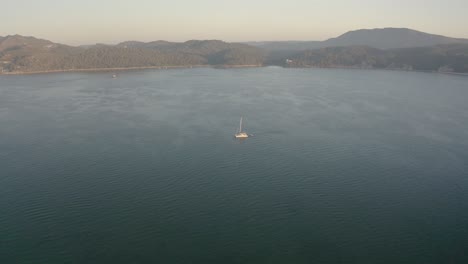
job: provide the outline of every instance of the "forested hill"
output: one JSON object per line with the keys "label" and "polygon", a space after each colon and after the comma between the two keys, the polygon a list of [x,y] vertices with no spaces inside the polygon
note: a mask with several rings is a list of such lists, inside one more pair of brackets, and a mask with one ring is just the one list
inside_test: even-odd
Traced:
{"label": "forested hill", "polygon": [[209,40],[203,41],[193,40],[182,43],[175,43],[160,41],[146,43],[133,41],[121,43],[117,45],[95,45],[79,47],[73,47],[31,37],[15,36],[0,37],[0,72],[6,73],[13,72],[24,72],[93,69],[118,68],[147,67],[210,65],[241,66],[253,65],[260,66],[264,60],[264,54],[261,49],[244,44],[231,43],[215,40]]}
{"label": "forested hill", "polygon": [[299,51],[295,50],[272,51],[240,43],[229,43],[218,40],[192,40],[180,43],[163,41],[143,42],[129,41],[114,45],[99,44],[87,46],[74,47],[32,37],[16,36],[0,37],[0,74],[56,71],[101,69],[187,66],[246,66],[279,65],[287,67],[334,67],[380,69],[392,69],[449,72],[468,73],[468,44],[460,43],[393,49],[381,49],[364,45],[329,47]]}
{"label": "forested hill", "polygon": [[284,60],[284,65],[288,67],[314,67],[331,68],[335,67],[348,68],[383,69],[429,71],[447,72],[468,73],[468,44],[448,44],[429,47],[408,48],[385,50],[377,49],[366,46],[336,47],[332,47],[298,52]]}

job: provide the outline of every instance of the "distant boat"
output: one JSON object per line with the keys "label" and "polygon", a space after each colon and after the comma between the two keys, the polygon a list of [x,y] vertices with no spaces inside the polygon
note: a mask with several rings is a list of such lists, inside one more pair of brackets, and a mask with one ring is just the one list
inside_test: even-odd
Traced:
{"label": "distant boat", "polygon": [[235,138],[247,138],[250,136],[247,133],[242,131],[242,122],[243,118],[241,116],[240,120],[240,124],[238,133],[235,134]]}
{"label": "distant boat", "polygon": [[116,78],[117,76],[118,75],[114,74],[113,73],[112,78]]}

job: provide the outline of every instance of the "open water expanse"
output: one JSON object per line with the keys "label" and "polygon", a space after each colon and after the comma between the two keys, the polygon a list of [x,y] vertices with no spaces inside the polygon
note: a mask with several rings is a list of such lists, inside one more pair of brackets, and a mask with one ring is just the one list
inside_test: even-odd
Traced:
{"label": "open water expanse", "polygon": [[[147,70],[119,72],[117,78],[112,78],[112,73],[67,73],[17,76],[0,76],[0,263],[74,263],[118,264],[129,263],[218,263],[223,264],[304,263],[468,263],[468,77],[423,73],[360,70],[290,69],[269,67],[245,69],[208,69]],[[254,136],[241,142],[233,138],[241,115],[247,132]]]}

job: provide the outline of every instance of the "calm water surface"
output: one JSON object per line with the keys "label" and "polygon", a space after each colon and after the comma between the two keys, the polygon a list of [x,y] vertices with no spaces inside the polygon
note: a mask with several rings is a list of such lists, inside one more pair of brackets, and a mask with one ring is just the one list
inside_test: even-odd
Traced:
{"label": "calm water surface", "polygon": [[[214,69],[158,70],[121,72],[114,80],[109,73],[72,73],[20,76],[0,76],[0,263],[364,263],[468,263],[468,77],[446,75],[384,71],[259,68],[218,70]],[[233,139],[240,116],[244,116],[245,130],[255,136],[241,142]]]}

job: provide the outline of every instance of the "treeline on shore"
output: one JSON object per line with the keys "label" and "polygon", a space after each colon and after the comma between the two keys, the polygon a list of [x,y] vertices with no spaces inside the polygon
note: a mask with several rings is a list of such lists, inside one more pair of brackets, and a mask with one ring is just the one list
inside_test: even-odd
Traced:
{"label": "treeline on shore", "polygon": [[277,65],[287,67],[330,67],[376,69],[389,69],[468,73],[468,44],[459,43],[410,48],[388,49],[379,49],[366,46],[328,47],[301,51],[293,50],[269,50],[241,43],[229,43],[217,40],[193,40],[181,43],[158,41],[145,43],[133,41],[112,45],[99,44],[90,46],[73,47],[31,37],[16,36],[0,37],[0,73],[18,73],[96,69],[152,67],[213,66],[248,66]]}
{"label": "treeline on shore", "polygon": [[228,43],[216,40],[200,41],[190,41],[182,43],[164,43],[160,45],[148,45],[151,43],[144,43],[134,42],[115,45],[104,45],[100,44],[86,47],[73,47],[54,43],[44,40],[32,39],[19,36],[13,36],[3,45],[0,38],[0,70],[4,73],[20,72],[57,71],[62,71],[89,69],[124,68],[151,67],[189,66],[246,65],[263,65],[265,53],[261,49],[244,44],[236,43]]}
{"label": "treeline on shore", "polygon": [[285,61],[286,66],[291,67],[322,67],[327,68],[340,67],[353,68],[376,69],[408,70],[445,72],[468,73],[468,44],[448,44],[429,47],[405,48],[400,49],[384,50],[377,49],[365,46],[339,47],[332,47],[305,51],[293,54]]}

